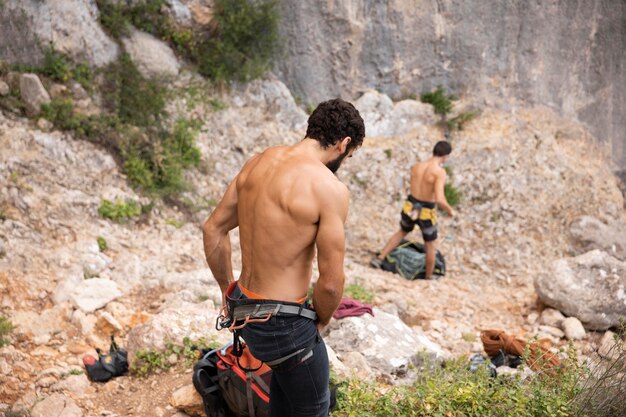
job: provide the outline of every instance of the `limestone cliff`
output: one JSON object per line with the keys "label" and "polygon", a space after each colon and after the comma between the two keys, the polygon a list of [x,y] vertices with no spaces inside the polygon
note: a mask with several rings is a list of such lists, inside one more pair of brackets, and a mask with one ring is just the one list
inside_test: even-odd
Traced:
{"label": "limestone cliff", "polygon": [[296,95],[313,102],[334,96],[355,97],[365,88],[374,88],[393,97],[422,92],[439,84],[472,98],[493,101],[495,97],[516,98],[554,108],[564,116],[578,119],[587,125],[598,139],[610,143],[615,160],[622,169],[626,167],[626,29],[626,2],[618,0],[524,1],[476,0],[472,1],[450,0],[425,1],[413,0],[294,1],[281,0],[281,29],[285,53],[278,66],[281,78]]}

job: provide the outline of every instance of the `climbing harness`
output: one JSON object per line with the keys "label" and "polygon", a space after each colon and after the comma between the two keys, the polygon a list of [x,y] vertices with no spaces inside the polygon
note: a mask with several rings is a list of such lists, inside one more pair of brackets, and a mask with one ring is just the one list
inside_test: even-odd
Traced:
{"label": "climbing harness", "polygon": [[[317,317],[315,311],[310,309],[306,303],[295,303],[275,300],[243,298],[232,298],[232,293],[237,285],[236,281],[229,285],[225,295],[226,302],[216,320],[216,330],[229,329],[233,334],[233,353],[238,359],[241,355],[244,347],[240,339],[242,328],[251,323],[261,323],[269,321],[274,316],[300,316],[315,321]],[[312,350],[320,340],[318,335],[311,345],[300,349],[288,355],[266,363],[270,368],[275,369],[289,360],[297,362],[305,360],[312,354]]]}

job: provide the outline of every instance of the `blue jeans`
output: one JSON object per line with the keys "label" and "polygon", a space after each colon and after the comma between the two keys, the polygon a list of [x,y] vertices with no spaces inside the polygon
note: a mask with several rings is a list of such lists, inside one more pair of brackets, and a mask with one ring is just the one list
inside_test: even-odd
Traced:
{"label": "blue jeans", "polygon": [[[300,316],[274,316],[266,323],[251,323],[242,328],[242,336],[251,352],[256,358],[265,362],[269,362],[286,356],[300,349],[308,347],[315,343],[311,356],[298,363],[288,360],[273,371],[270,387],[270,417],[327,417],[329,413],[330,398],[329,385],[329,363],[325,345],[318,333],[314,321]],[[236,298],[245,296],[236,288],[231,297]]]}

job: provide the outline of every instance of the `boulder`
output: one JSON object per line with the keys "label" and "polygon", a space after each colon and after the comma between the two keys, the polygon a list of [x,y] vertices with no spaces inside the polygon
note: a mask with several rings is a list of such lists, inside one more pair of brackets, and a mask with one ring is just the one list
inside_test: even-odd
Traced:
{"label": "boulder", "polygon": [[83,413],[80,408],[76,405],[72,399],[61,394],[55,393],[46,398],[34,406],[30,413],[30,417],[48,417],[52,416],[59,417],[82,417]]}
{"label": "boulder", "polygon": [[542,301],[570,316],[578,318],[586,328],[594,330],[604,330],[619,324],[619,319],[626,316],[626,263],[618,260],[605,252],[594,250],[577,257],[557,260],[547,272],[537,275],[534,282],[536,291]]}
{"label": "boulder", "polygon": [[623,340],[616,336],[616,334],[610,331],[607,331],[600,340],[598,350],[598,354],[602,357],[607,359],[614,360],[618,358],[626,349],[626,341]]}
{"label": "boulder", "polygon": [[92,312],[107,305],[111,301],[123,295],[115,282],[111,280],[100,278],[86,279],[79,283],[70,294],[69,297],[73,304],[82,311],[87,313]]}
{"label": "boulder", "polygon": [[71,375],[67,377],[67,378],[56,383],[50,387],[51,391],[64,391],[72,394],[77,398],[81,398],[85,396],[90,388],[90,384],[88,378],[84,373],[80,375]]}
{"label": "boulder", "polygon": [[568,317],[562,321],[561,326],[564,332],[566,338],[570,340],[580,340],[584,338],[586,334],[584,327],[580,321],[575,317]]}
{"label": "boulder", "polygon": [[551,308],[547,308],[542,311],[540,318],[540,323],[544,325],[555,327],[560,327],[562,322],[566,317],[559,311]]}
{"label": "boulder", "polygon": [[[3,1],[4,16],[0,15],[0,50],[8,52],[8,60],[12,62],[21,62],[33,64],[40,64],[43,57],[41,49],[46,47],[52,43],[55,49],[68,55],[77,62],[86,61],[90,64],[98,67],[108,64],[117,58],[119,47],[104,31],[99,21],[99,11],[96,4],[96,0],[66,0],[62,1]],[[7,23],[4,19],[6,15],[11,20]]]}
{"label": "boulder", "polygon": [[123,39],[124,45],[132,60],[144,77],[150,78],[161,76],[174,76],[178,75],[180,68],[180,64],[174,53],[168,45],[147,33],[135,30],[131,33],[130,37]]}
{"label": "boulder", "polygon": [[38,115],[41,111],[42,104],[50,103],[51,99],[47,91],[36,74],[25,73],[21,75],[19,83],[20,87],[20,95],[26,109],[26,114],[30,117]]}
{"label": "boulder", "polygon": [[207,300],[201,303],[185,303],[165,310],[154,316],[143,324],[135,327],[128,333],[127,346],[129,356],[133,356],[137,351],[142,350],[165,351],[167,341],[180,344],[183,338],[188,337],[193,340],[201,339],[216,340],[224,343],[232,338],[231,332],[226,331],[218,332],[215,328],[215,322],[217,315],[217,310],[212,300]]}
{"label": "boulder", "polygon": [[3,81],[0,80],[0,96],[7,96],[10,92],[10,88],[8,84]]}
{"label": "boulder", "polygon": [[301,108],[298,107],[290,91],[281,81],[270,75],[264,79],[258,80],[254,80],[246,84],[240,91],[235,93],[233,97],[233,103],[235,107],[251,106],[258,107],[268,107],[269,113],[273,114],[277,122],[290,129],[296,130],[305,129],[308,117]]}
{"label": "boulder", "polygon": [[386,95],[376,91],[371,90],[364,93],[354,104],[359,111],[365,122],[366,134],[369,137],[395,137],[408,133],[417,128],[434,123],[437,120],[431,106],[414,100],[405,100],[395,103]]}
{"label": "boulder", "polygon": [[570,233],[573,239],[587,251],[597,249],[604,251],[621,260],[626,261],[626,223],[617,221],[611,224],[605,224],[595,217],[589,216],[581,216],[573,221],[570,227]]}
{"label": "boulder", "polygon": [[191,383],[178,389],[172,394],[169,401],[170,405],[179,410],[181,410],[185,413],[193,417],[205,417],[202,398]]}
{"label": "boulder", "polygon": [[357,317],[348,317],[343,319],[331,321],[324,339],[327,344],[333,348],[339,357],[351,352],[358,352],[364,356],[374,372],[378,374],[404,374],[409,364],[417,360],[420,353],[425,352],[433,358],[443,358],[450,356],[443,349],[431,341],[424,335],[406,325],[399,317],[374,308],[374,316],[367,314]]}

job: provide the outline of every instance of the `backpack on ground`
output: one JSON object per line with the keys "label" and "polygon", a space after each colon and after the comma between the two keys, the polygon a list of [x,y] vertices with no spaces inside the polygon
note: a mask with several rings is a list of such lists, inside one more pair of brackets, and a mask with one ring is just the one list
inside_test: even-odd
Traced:
{"label": "backpack on ground", "polygon": [[[409,280],[422,279],[425,277],[425,272],[426,256],[423,244],[412,241],[402,241],[400,245],[395,248],[384,260],[382,264],[382,269],[388,271],[396,273]],[[441,276],[445,275],[446,269],[445,259],[441,253],[437,251],[433,275]]]}
{"label": "backpack on ground", "polygon": [[105,354],[101,353],[100,349],[95,349],[100,357],[97,359],[91,355],[86,355],[83,357],[83,361],[88,378],[92,381],[101,382],[105,382],[114,377],[127,373],[129,368],[127,351],[119,348],[115,341],[113,336],[111,336],[111,343],[109,353]]}
{"label": "backpack on ground", "polygon": [[231,342],[221,348],[209,351],[203,350],[203,357],[195,364],[192,379],[194,386],[203,398],[204,407],[207,417],[264,417],[268,415],[269,409],[269,387],[272,371],[268,366],[252,356],[248,349],[243,349],[240,357],[234,356],[232,342]]}

